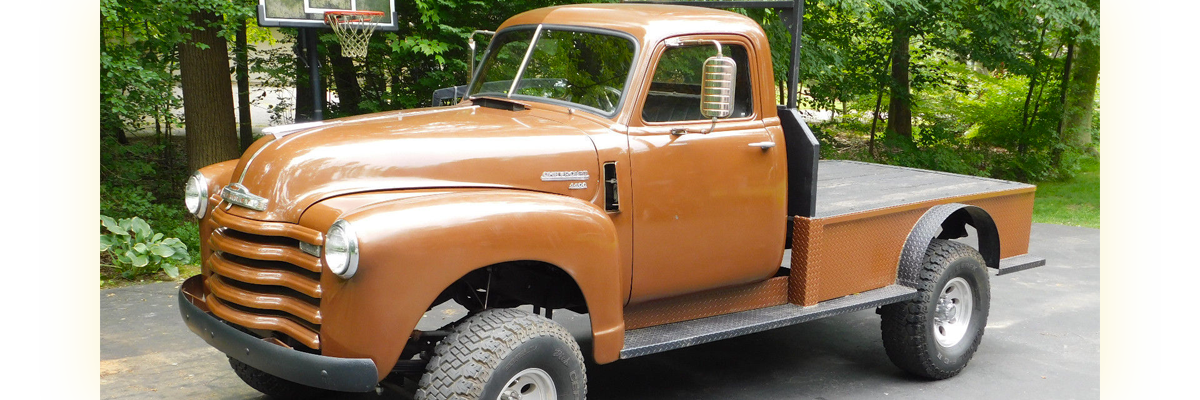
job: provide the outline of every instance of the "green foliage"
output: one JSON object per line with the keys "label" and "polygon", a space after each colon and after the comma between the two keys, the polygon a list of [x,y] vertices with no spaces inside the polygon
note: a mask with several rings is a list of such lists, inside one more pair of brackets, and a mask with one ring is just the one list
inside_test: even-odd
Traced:
{"label": "green foliage", "polygon": [[173,278],[179,275],[177,264],[187,263],[191,260],[186,245],[176,238],[168,238],[162,233],[155,233],[148,223],[137,217],[116,220],[104,215],[100,215],[101,225],[107,233],[100,234],[100,251],[109,254],[112,261],[111,267],[119,271],[127,279],[163,271]]}
{"label": "green foliage", "polygon": [[[188,30],[195,28],[206,29],[219,29],[224,36],[232,38],[234,32],[226,27],[239,20],[253,19],[255,2],[244,0],[155,1],[147,0],[102,0],[100,4],[101,12],[101,52],[100,61],[101,87],[101,131],[105,134],[134,131],[144,128],[149,121],[157,121],[168,126],[181,120],[170,111],[182,107],[180,98],[173,92],[179,81],[177,46],[189,40]],[[209,11],[225,17],[226,21],[218,26],[197,27],[187,16],[198,11]]]}
{"label": "green foliage", "polygon": [[[178,47],[189,40],[188,31],[192,29],[217,29],[227,38],[233,38],[233,26],[241,20],[254,20],[254,2],[249,0],[152,1],[146,0],[101,0],[101,7],[101,198],[100,213],[118,218],[141,217],[167,234],[179,239],[190,252],[189,258],[198,257],[199,241],[195,221],[179,204],[183,183],[187,176],[182,143],[171,131],[184,121],[177,113],[183,103],[175,90],[179,84]],[[214,12],[225,18],[214,26],[197,27],[187,16],[198,11]],[[155,127],[154,137],[133,137],[133,133],[145,129],[149,124]],[[264,38],[264,31],[251,25],[251,37]],[[251,72],[262,72],[265,66],[252,64],[262,59],[252,58]],[[127,144],[119,144],[116,137],[124,137]]]}
{"label": "green foliage", "polygon": [[191,258],[198,258],[199,238],[195,218],[185,211],[181,205],[182,187],[189,173],[182,163],[181,146],[174,146],[170,158],[173,162],[165,162],[163,155],[167,147],[148,140],[136,140],[128,145],[120,145],[112,137],[103,137],[101,143],[101,157],[100,214],[120,218],[141,217],[167,235],[181,239],[189,250]]}
{"label": "green foliage", "polygon": [[824,157],[853,159],[1018,181],[1033,182],[1069,179],[1076,171],[1080,154],[1075,150],[1059,142],[1056,131],[1056,116],[1061,112],[1056,99],[1046,96],[1030,107],[1039,109],[1028,124],[1023,123],[1022,112],[1029,79],[1019,75],[976,70],[964,64],[949,62],[944,66],[946,83],[914,93],[914,133],[911,138],[880,132],[874,157],[857,147],[848,147],[846,141],[863,141],[869,128],[870,109],[858,110],[839,120],[816,124],[822,132],[837,132],[821,137]]}
{"label": "green foliage", "polygon": [[884,163],[924,169],[939,170],[953,173],[985,176],[990,174],[992,166],[986,153],[974,147],[967,141],[961,139],[961,134],[954,130],[954,121],[942,120],[924,120],[917,127],[915,134],[919,139],[914,141],[898,135],[883,135],[879,161]]}
{"label": "green foliage", "polygon": [[[553,0],[533,0],[494,2],[479,0],[420,0],[395,3],[399,17],[398,32],[376,32],[370,39],[368,56],[358,63],[357,71],[362,97],[358,104],[328,103],[327,117],[347,116],[360,112],[373,112],[429,106],[432,92],[438,89],[467,83],[468,57],[467,38],[475,29],[493,30],[506,19],[521,12],[547,6],[578,3],[587,1]],[[296,70],[281,70],[271,74],[285,87],[294,84],[296,79],[307,80],[307,69]],[[331,33],[321,33],[319,41],[319,53],[328,56],[330,47],[336,43],[336,37]],[[322,68],[323,81],[330,84],[329,90],[338,90],[333,68]],[[476,56],[481,58],[489,40],[486,36],[478,36],[479,50]],[[295,58],[291,53],[279,55],[282,61],[274,64],[283,66]],[[282,33],[288,36],[287,42],[295,43],[294,30],[286,29]],[[289,121],[289,117],[279,116],[279,121]]]}

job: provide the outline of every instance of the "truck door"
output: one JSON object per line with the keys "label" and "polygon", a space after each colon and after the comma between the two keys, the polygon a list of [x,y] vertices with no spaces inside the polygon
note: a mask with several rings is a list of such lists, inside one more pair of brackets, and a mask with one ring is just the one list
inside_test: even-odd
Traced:
{"label": "truck door", "polygon": [[[775,274],[781,262],[786,222],[786,162],[782,140],[771,137],[762,121],[763,110],[774,105],[760,101],[758,58],[746,49],[754,49],[744,37],[707,35],[669,40],[658,45],[642,91],[630,119],[629,137],[632,178],[634,246],[631,303],[767,279]],[[738,62],[734,115],[714,123],[699,113],[701,66],[706,59],[717,54],[712,39],[720,40],[726,55]],[[708,45],[691,45],[695,39],[708,40]],[[772,148],[757,146],[766,142],[777,144]]]}

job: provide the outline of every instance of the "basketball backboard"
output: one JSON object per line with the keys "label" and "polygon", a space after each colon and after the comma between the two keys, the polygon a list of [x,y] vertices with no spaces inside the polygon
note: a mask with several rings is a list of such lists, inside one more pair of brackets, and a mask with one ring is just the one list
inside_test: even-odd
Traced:
{"label": "basketball backboard", "polygon": [[376,11],[383,12],[384,16],[378,19],[376,30],[387,31],[397,31],[397,22],[395,16],[395,0],[259,0],[258,15],[259,26],[270,27],[329,28],[324,19],[324,13],[328,11]]}

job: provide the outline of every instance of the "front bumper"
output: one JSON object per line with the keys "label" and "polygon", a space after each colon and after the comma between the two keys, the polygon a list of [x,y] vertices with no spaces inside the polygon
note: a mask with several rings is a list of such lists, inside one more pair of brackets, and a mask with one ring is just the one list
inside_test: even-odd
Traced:
{"label": "front bumper", "polygon": [[378,373],[375,363],[370,359],[359,359],[328,357],[298,351],[268,342],[238,330],[206,312],[202,297],[203,277],[197,276],[185,281],[177,295],[180,311],[189,329],[215,348],[229,356],[274,376],[309,386],[343,392],[365,392],[374,390],[378,381]]}

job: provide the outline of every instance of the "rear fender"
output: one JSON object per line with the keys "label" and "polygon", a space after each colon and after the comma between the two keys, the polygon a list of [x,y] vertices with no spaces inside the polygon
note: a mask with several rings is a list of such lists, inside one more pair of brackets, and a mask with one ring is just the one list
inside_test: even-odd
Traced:
{"label": "rear fender", "polygon": [[356,274],[346,281],[326,271],[322,276],[322,352],[327,356],[372,359],[380,369],[381,380],[395,364],[418,321],[441,292],[469,272],[485,266],[517,260],[541,261],[558,267],[570,275],[581,289],[590,313],[596,362],[604,363],[616,360],[623,344],[624,326],[621,309],[617,232],[608,216],[594,205],[568,196],[511,190],[472,190],[433,194],[379,202],[346,212],[341,218],[351,222],[359,238],[360,262]]}
{"label": "rear fender", "polygon": [[978,250],[984,258],[986,266],[998,269],[1000,264],[1000,238],[996,224],[988,212],[978,206],[956,203],[933,206],[921,217],[910,232],[903,248],[898,268],[898,281],[905,286],[917,288],[920,271],[926,250],[934,238],[952,239],[965,236],[964,224],[975,227],[978,237]]}

